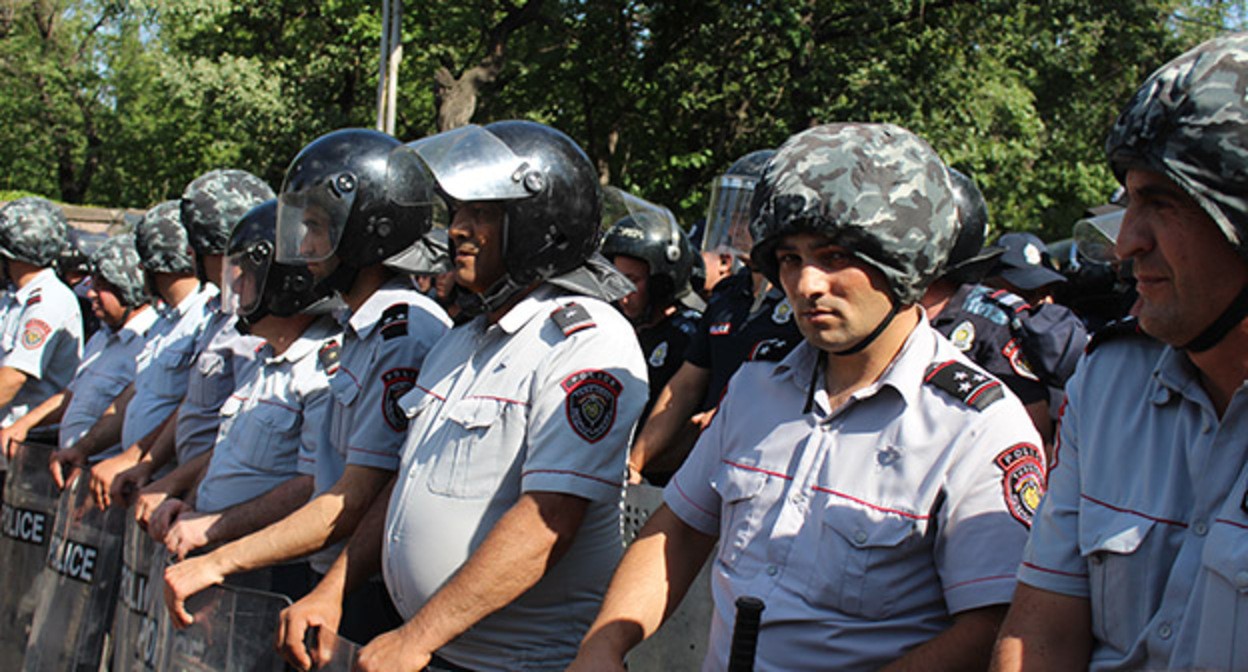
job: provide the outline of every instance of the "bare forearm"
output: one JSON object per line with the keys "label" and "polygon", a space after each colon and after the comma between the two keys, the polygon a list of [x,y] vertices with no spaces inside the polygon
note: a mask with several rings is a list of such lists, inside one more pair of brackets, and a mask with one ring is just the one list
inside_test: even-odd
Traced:
{"label": "bare forearm", "polygon": [[701,533],[688,526],[664,505],[652,515],[626,553],[612,579],[600,611],[584,638],[581,647],[582,655],[600,655],[613,662],[618,662],[639,642],[652,635],[677,607],[697,575],[714,545],[715,538]]}
{"label": "bare forearm", "polygon": [[20,425],[27,430],[60,421],[67,406],[73,394],[66,389],[53,395],[37,406],[13,424]]}
{"label": "bare forearm", "polygon": [[953,626],[884,668],[886,672],[912,672],[926,671],[933,672],[977,669],[987,669],[999,627],[1006,614],[1007,605],[997,605],[972,610],[955,615]]}
{"label": "bare forearm", "polygon": [[346,547],[317,586],[317,590],[331,591],[341,601],[349,593],[380,570],[385,523],[390,498],[395,482],[393,477],[385,488],[375,499],[353,533]]}
{"label": "bare forearm", "polygon": [[153,487],[158,488],[171,496],[179,497],[185,500],[193,487],[209,463],[212,453],[208,451],[180,465],[154,483]]}
{"label": "bare forearm", "polygon": [[704,395],[709,377],[709,371],[685,362],[661,392],[641,433],[636,439],[630,453],[629,462],[635,470],[640,471],[683,435],[687,435],[690,420]]}
{"label": "bare forearm", "polygon": [[154,469],[159,469],[171,461],[176,453],[176,426],[177,412],[173,412],[162,421],[160,425],[137,443],[144,459],[152,463]]}
{"label": "bare forearm", "polygon": [[1091,656],[1092,645],[1090,605],[1088,599],[1066,596],[1019,584],[994,649],[991,670],[1001,672],[1086,669]]}
{"label": "bare forearm", "polygon": [[286,517],[307,502],[313,491],[313,477],[301,475],[290,479],[257,497],[221,512],[219,519],[207,530],[207,536],[210,543],[215,544],[240,538],[257,531]]}
{"label": "bare forearm", "polygon": [[0,367],[0,407],[8,405],[15,397],[27,380],[27,375],[19,370],[9,367]]}
{"label": "bare forearm", "polygon": [[134,388],[132,383],[115,399],[91,428],[75,445],[85,456],[95,455],[118,443],[121,438],[121,432],[124,421],[125,411],[134,394]]}

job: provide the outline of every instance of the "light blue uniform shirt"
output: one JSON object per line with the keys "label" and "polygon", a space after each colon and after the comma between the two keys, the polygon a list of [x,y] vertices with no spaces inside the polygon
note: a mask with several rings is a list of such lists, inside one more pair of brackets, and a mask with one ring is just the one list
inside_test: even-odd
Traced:
{"label": "light blue uniform shirt", "polygon": [[[61,449],[69,448],[87,433],[117,396],[134,380],[137,359],[145,344],[148,332],[158,320],[159,314],[155,307],[145,306],[132,314],[120,328],[115,330],[103,325],[89,340],[76,375],[67,388],[72,395],[60,421],[59,444]],[[119,446],[112,446],[109,451],[114,454]]]}
{"label": "light blue uniform shirt", "polygon": [[322,448],[331,399],[325,366],[328,362],[321,354],[323,349],[337,347],[338,324],[329,317],[324,317],[311,324],[281,355],[273,355],[271,347],[263,345],[249,374],[222,406],[220,428],[209,466],[199,486],[196,499],[196,509],[211,514],[254,499],[299,474],[311,474],[315,456]]}
{"label": "light blue uniform shirt", "polygon": [[1048,496],[1040,511],[1018,579],[1040,589],[1090,600],[1094,644],[1091,669],[1248,669],[1248,391],[1241,385],[1220,420],[1186,354],[1141,337],[1108,342],[1086,356],[1067,386],[1067,402]]}
{"label": "light blue uniform shirt", "polygon": [[[811,413],[803,413],[818,351],[805,340],[780,362],[746,362],[735,375],[713,421],[663,493],[665,502],[682,521],[720,541],[712,567],[713,617],[705,671],[726,668],[737,598],[748,594],[764,601],[755,670],[877,670],[951,627],[953,613],[1010,602],[1032,511],[1043,491],[1044,461],[1039,438],[1021,402],[1001,384],[968,360],[923,319],[879,380],[857,391],[839,409],[831,410],[821,374]],[[960,398],[930,382],[945,369],[956,376]],[[981,409],[973,404],[977,394],[999,394],[1004,395]]]}
{"label": "light blue uniform shirt", "polygon": [[175,443],[178,463],[184,463],[212,448],[217,438],[223,405],[235,390],[236,382],[247,379],[256,362],[256,353],[264,341],[257,336],[240,334],[235,328],[237,320],[234,316],[222,313],[219,294],[208,301],[209,313],[206,324],[197,338],[193,363],[190,368],[185,398],[179,406],[175,429]]}

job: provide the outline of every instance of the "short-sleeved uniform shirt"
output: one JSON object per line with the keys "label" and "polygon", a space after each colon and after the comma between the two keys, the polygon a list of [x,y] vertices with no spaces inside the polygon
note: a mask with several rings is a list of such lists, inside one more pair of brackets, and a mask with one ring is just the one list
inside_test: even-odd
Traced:
{"label": "short-sleeved uniform shirt", "polygon": [[949,628],[954,613],[1009,602],[1031,515],[1044,489],[1044,459],[1038,436],[1021,403],[996,380],[968,361],[922,320],[885,373],[832,413],[820,374],[811,412],[802,413],[819,352],[804,341],[781,362],[745,364],[731,383],[717,415],[664,492],[665,502],[679,518],[702,533],[720,538],[712,575],[714,613],[705,670],[722,669],[727,665],[736,597],[752,595],[765,601],[755,670],[876,670]]}
{"label": "short-sleeved uniform shirt", "polygon": [[60,280],[51,269],[42,269],[27,284],[7,296],[9,307],[4,310],[4,321],[0,331],[0,366],[16,369],[27,375],[26,381],[10,403],[0,411],[0,426],[7,426],[43,401],[66,388],[74,376],[81,358],[83,345],[81,316],[76,297]]}
{"label": "short-sleeved uniform shirt", "polygon": [[744,361],[779,361],[802,339],[793,320],[791,307],[780,288],[771,287],[756,307],[751,271],[745,269],[719,282],[712,293],[698,330],[691,339],[684,358],[692,364],[709,371],[710,376],[706,393],[698,408],[702,412],[717,406],[729,380]]}
{"label": "short-sleeved uniform shirt", "polygon": [[[150,434],[175,411],[187,392],[196,345],[214,312],[209,302],[220,293],[217,287],[209,283],[201,283],[196,291],[186,297],[176,306],[162,306],[162,324],[154,327],[145,348],[138,358],[135,381],[135,394],[127,406],[122,433],[121,449],[128,447]],[[99,454],[95,459],[103,459],[111,455]]]}
{"label": "short-sleeved uniform shirt", "polygon": [[439,655],[455,664],[479,670],[562,669],[573,659],[580,639],[595,614],[622,549],[618,511],[630,434],[647,397],[646,366],[631,326],[613,307],[596,299],[566,295],[544,284],[490,326],[482,316],[455,328],[430,352],[416,388],[402,400],[412,418],[387,516],[383,564],[386,585],[399,612],[408,620],[468,559],[503,515],[527,492],[558,492],[590,500],[583,522],[566,554],[534,587],[439,650]]}
{"label": "short-sleeved uniform shirt", "polygon": [[1026,404],[1050,400],[1048,388],[1031,369],[1019,343],[1009,329],[1010,316],[1001,302],[992,297],[1009,293],[981,285],[965,284],[950,298],[946,307],[932,321],[932,326],[947,338],[970,359],[1003,382]]}
{"label": "short-sleeved uniform shirt", "polygon": [[275,355],[270,345],[261,346],[256,363],[221,408],[222,419],[210,463],[197,491],[196,509],[207,512],[221,511],[256,498],[297,475],[311,475],[315,457],[327,437],[323,427],[328,423],[331,400],[326,367],[335,365],[340,325],[326,315],[314,322],[281,355]]}
{"label": "short-sleeved uniform shirt", "polygon": [[1220,419],[1201,385],[1198,372],[1184,353],[1140,336],[1109,341],[1086,355],[1069,383],[1048,497],[1040,509],[1018,580],[1040,589],[1090,600],[1094,644],[1090,669],[1248,669],[1248,439],[1248,389],[1241,385]]}
{"label": "short-sleeved uniform shirt", "polygon": [[678,305],[676,311],[652,327],[638,328],[637,335],[643,354],[646,358],[650,390],[648,399],[637,428],[639,433],[651,408],[659,393],[683,363],[686,350],[691,339],[695,337],[702,314],[694,309]]}
{"label": "short-sleeved uniform shirt", "polygon": [[59,446],[63,449],[69,448],[87,433],[117,396],[134,380],[137,359],[145,344],[147,335],[159,318],[158,312],[154,307],[146,306],[132,314],[122,326],[115,330],[103,325],[92,337],[86,347],[78,371],[68,387],[71,397],[61,419],[59,431]]}
{"label": "short-sleeved uniform shirt", "polygon": [[184,463],[212,448],[216,440],[222,416],[221,410],[235,388],[237,381],[246,379],[256,361],[256,353],[264,341],[257,336],[240,334],[236,329],[237,317],[221,312],[220,295],[209,300],[207,322],[198,336],[188,378],[186,395],[178,409],[175,430],[175,441],[178,463]]}
{"label": "short-sleeved uniform shirt", "polygon": [[[435,343],[447,332],[451,321],[442,308],[415,289],[406,278],[396,277],[386,282],[353,313],[341,316],[342,331],[338,362],[328,368],[331,394],[333,398],[329,421],[324,428],[328,435],[313,459],[314,494],[318,495],[330,489],[341,477],[347,465],[357,465],[393,471],[399,467],[399,456],[409,421],[399,405],[399,399],[413,388],[426,356]],[[338,555],[342,543],[315,553],[311,560],[313,568],[323,573]]]}

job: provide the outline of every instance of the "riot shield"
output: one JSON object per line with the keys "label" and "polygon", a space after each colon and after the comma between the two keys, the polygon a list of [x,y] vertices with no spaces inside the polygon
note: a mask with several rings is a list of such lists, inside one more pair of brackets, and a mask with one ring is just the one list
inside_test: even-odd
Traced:
{"label": "riot shield", "polygon": [[75,478],[60,497],[45,564],[41,571],[36,608],[34,612],[23,669],[28,672],[95,671],[99,668],[105,636],[110,626],[117,593],[125,515],[125,511],[116,507],[103,511],[96,508],[91,496],[88,474],[84,471]]}
{"label": "riot shield", "polygon": [[[708,637],[713,611],[710,581],[710,568],[715,556],[713,552],[689,588],[682,602],[658,631],[631,651],[627,658],[628,669],[643,672],[654,670],[687,670],[700,669],[707,652]],[[649,518],[663,503],[661,488],[643,484],[627,486],[624,499],[621,521],[623,537],[626,544],[631,543]]]}
{"label": "riot shield", "polygon": [[194,622],[184,630],[169,630],[169,637],[160,645],[166,649],[161,654],[161,669],[173,672],[197,672],[246,670],[252,672],[272,671],[279,672],[285,669],[283,659],[273,646],[280,612],[292,603],[280,594],[228,586],[213,586],[193,596],[186,604]]}
{"label": "riot shield", "polygon": [[45,562],[57,506],[58,491],[47,468],[49,457],[56,446],[28,441],[15,446],[14,458],[9,463],[10,477],[4,490],[2,507],[3,535],[0,539],[0,609],[0,659],[15,667],[20,665],[25,650],[37,596],[34,586]]}
{"label": "riot shield", "polygon": [[158,669],[157,658],[161,620],[164,613],[163,590],[155,579],[163,575],[166,551],[144,531],[132,517],[127,516],[120,580],[119,598],[115,607],[112,634],[113,649],[112,668],[115,672],[144,672]]}

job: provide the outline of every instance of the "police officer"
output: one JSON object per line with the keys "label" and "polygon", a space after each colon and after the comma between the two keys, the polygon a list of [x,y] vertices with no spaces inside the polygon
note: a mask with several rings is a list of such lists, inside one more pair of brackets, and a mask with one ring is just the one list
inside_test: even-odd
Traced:
{"label": "police officer", "polygon": [[[636,203],[634,212],[615,223],[604,236],[601,252],[637,288],[616,304],[633,325],[647,361],[650,395],[641,417],[646,418],[655,399],[684,360],[684,352],[695,332],[702,312],[686,304],[697,299],[693,297],[689,286],[696,253],[669,210],[631,197]],[[651,472],[648,476],[652,483],[662,476]]]}
{"label": "police officer", "polygon": [[[0,427],[7,427],[30,410],[63,389],[73,377],[82,353],[82,322],[76,297],[56,276],[54,264],[67,239],[67,224],[61,208],[46,200],[36,197],[23,197],[0,207],[0,264],[3,268],[3,278],[16,289],[4,297],[6,304],[0,311],[4,316],[0,331]],[[7,460],[0,460],[0,468],[6,464]]]}
{"label": "police officer", "polygon": [[[337,292],[345,304],[342,340],[337,362],[329,366],[332,403],[325,441],[314,459],[314,497],[291,515],[263,529],[170,567],[166,572],[165,601],[178,624],[191,621],[183,600],[226,577],[321,551],[310,560],[315,571],[324,573],[339,550],[332,545],[347,537],[398,467],[398,453],[408,423],[397,400],[413,387],[424,356],[449,326],[449,319],[435,303],[415,290],[407,279],[384,266],[385,261],[407,250],[430,229],[433,210],[433,183],[414,163],[391,162],[391,154],[401,143],[386,134],[364,129],[344,129],[324,135],[303,148],[291,163],[278,199],[276,261],[286,264],[305,264],[323,288]],[[343,635],[365,642],[393,611],[379,582],[373,582],[351,603]]]}
{"label": "police officer", "polygon": [[984,278],[984,282],[992,287],[1003,289],[1021,297],[1027,302],[1034,305],[1053,302],[1055,293],[1066,285],[1068,279],[1057,270],[1044,242],[1034,234],[1026,232],[1009,232],[1000,236],[992,247],[1002,251]]}
{"label": "police officer", "polygon": [[[154,520],[151,527],[172,553],[181,558],[198,549],[242,537],[284,517],[306,502],[313,490],[312,467],[324,441],[331,399],[328,374],[337,363],[340,327],[330,316],[301,311],[323,307],[324,293],[305,266],[274,262],[276,200],[270,200],[249,211],[239,222],[230,239],[225,269],[224,303],[245,331],[264,338],[258,365],[221,408],[222,422],[209,460],[193,496],[184,501],[172,499],[162,507],[177,520],[171,525]],[[306,561],[280,566],[267,577],[264,587],[298,599],[308,588],[309,572]]]}
{"label": "police officer", "polygon": [[56,264],[57,275],[63,283],[73,291],[78,301],[82,319],[83,339],[89,341],[100,325],[98,318],[94,315],[88,294],[92,272],[90,255],[82,247],[82,239],[74,228],[69,228],[67,244],[60,252]]}
{"label": "police officer", "polygon": [[1139,321],[1098,335],[1068,386],[1056,464],[1019,573],[1020,585],[997,648],[996,669],[1248,669],[1248,552],[1248,387],[1248,243],[1248,89],[1248,36],[1236,34],[1207,41],[1155,71],[1131,99],[1110,131],[1106,147],[1110,167],[1127,189],[1128,205],[1115,245],[1119,259],[1132,261],[1139,296],[1131,310]]}
{"label": "police officer", "polygon": [[[699,326],[685,353],[685,360],[658,396],[632,448],[629,459],[630,481],[639,482],[641,473],[648,470],[660,476],[677,468],[700,430],[709,422],[729,380],[743,361],[759,360],[779,361],[801,340],[783,291],[749,266],[751,239],[747,224],[751,194],[773,150],[759,150],[740,158],[713,186],[702,250],[729,255],[734,261],[734,272],[716,284]],[[708,260],[707,276],[714,275],[714,262]]]}
{"label": "police officer", "polygon": [[283,639],[289,654],[299,651],[306,625],[324,620],[371,550],[373,563],[384,538],[381,560],[387,587],[407,623],[373,640],[359,655],[362,670],[473,670],[561,669],[572,659],[580,633],[587,627],[620,549],[618,508],[628,437],[646,398],[645,365],[630,325],[608,302],[626,294],[628,285],[596,251],[599,241],[601,197],[593,164],[572,140],[553,128],[522,120],[459,128],[412,144],[411,149],[430,168],[454,215],[449,229],[457,282],[475,319],[457,327],[430,352],[415,388],[402,400],[412,420],[383,530],[364,524],[322,585],[286,613]]}
{"label": "police officer", "polygon": [[657,628],[719,539],[711,576],[715,607],[706,669],[723,669],[727,664],[733,604],[743,594],[765,598],[755,670],[922,668],[971,669],[984,666],[1010,594],[1030,515],[1043,490],[1044,458],[1021,404],[997,381],[972,364],[927,324],[917,302],[946,259],[956,231],[956,216],[945,167],[926,143],[896,125],[832,124],[791,136],[769,163],[754,199],[752,263],[785,289],[804,339],[782,362],[752,362],[742,365],[710,426],[663,494],[665,502],[634,541],[614,577],[601,613],[583,643],[576,670],[620,669],[627,649]]}
{"label": "police officer", "polygon": [[63,450],[72,446],[93,426],[113,401],[134,379],[137,359],[144,346],[146,336],[158,319],[157,311],[149,305],[150,299],[132,235],[124,234],[109,238],[97,248],[90,260],[93,271],[88,293],[93,311],[104,326],[87,343],[81,363],[68,386],[0,432],[0,442],[7,446],[13,441],[23,441],[32,428],[59,423],[58,445]]}

